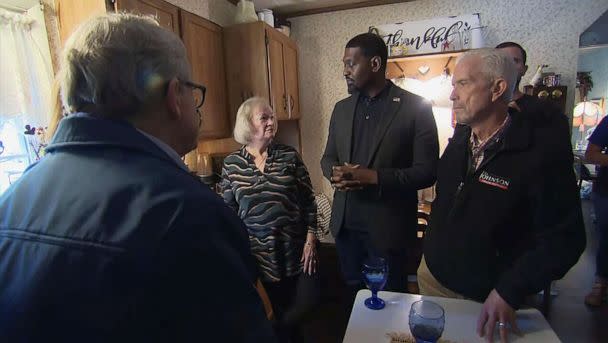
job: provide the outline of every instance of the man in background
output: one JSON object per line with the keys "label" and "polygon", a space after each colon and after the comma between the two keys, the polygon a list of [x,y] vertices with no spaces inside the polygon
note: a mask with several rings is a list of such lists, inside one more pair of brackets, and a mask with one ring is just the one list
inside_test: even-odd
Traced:
{"label": "man in background", "polygon": [[343,73],[351,96],[336,103],[331,118],[327,143],[321,162],[323,173],[335,189],[330,227],[335,240],[343,276],[353,295],[359,289],[364,287],[361,272],[364,261],[367,257],[382,257],[386,259],[389,269],[386,289],[404,292],[407,288],[407,243],[416,239],[417,216],[417,190],[431,186],[435,180],[436,165],[438,158],[438,144],[437,131],[430,103],[418,96],[401,89],[385,78],[387,59],[387,47],[379,36],[369,33],[354,36],[346,45],[343,60],[344,68]]}
{"label": "man in background", "polygon": [[517,78],[517,72],[510,56],[497,49],[479,49],[464,54],[457,62],[452,81],[453,87],[451,98],[458,125],[439,163],[436,188],[437,196],[433,204],[429,226],[424,243],[424,255],[418,271],[418,280],[421,293],[427,295],[472,299],[484,303],[477,325],[477,331],[489,341],[493,340],[495,328],[499,330],[502,342],[506,342],[510,330],[517,331],[514,311],[520,307],[526,296],[537,293],[553,280],[561,278],[577,261],[585,246],[585,234],[578,191],[572,166],[573,157],[566,132],[535,125],[525,114],[508,108]]}
{"label": "man in background", "polygon": [[205,86],[193,83],[184,45],[176,35],[160,27],[153,19],[127,14],[110,14],[91,19],[78,28],[66,43],[58,76],[63,104],[69,114],[61,122],[44,158],[29,168],[19,180],[0,197],[0,342],[42,341],[80,342],[151,341],[271,342],[275,339],[254,286],[256,275],[245,228],[237,216],[197,178],[189,174],[179,157],[196,147],[201,118],[198,112],[204,101]]}
{"label": "man in background", "polygon": [[501,50],[512,58],[512,59],[517,71],[517,77],[511,101],[511,105],[516,105],[518,110],[522,111],[534,105],[538,102],[538,99],[532,96],[525,94],[520,90],[520,86],[522,78],[526,73],[528,69],[527,60],[527,54],[523,47],[517,43],[513,42],[504,42],[497,45],[496,48]]}
{"label": "man in background", "polygon": [[595,280],[590,293],[586,295],[584,302],[590,306],[600,306],[605,303],[608,291],[608,155],[605,153],[608,148],[608,116],[605,116],[596,127],[589,139],[589,143],[586,150],[585,157],[586,162],[595,164],[597,167],[597,176],[593,183],[593,191],[592,196],[593,200],[599,239],[596,260],[596,269]]}
{"label": "man in background", "polygon": [[570,130],[568,118],[552,103],[534,96],[523,93],[520,89],[520,85],[522,78],[526,73],[528,69],[527,60],[527,54],[521,45],[514,42],[504,42],[497,45],[496,47],[511,57],[516,68],[517,72],[517,77],[511,101],[509,106],[525,114],[532,119],[536,126],[557,126],[560,130],[564,130],[569,133]]}

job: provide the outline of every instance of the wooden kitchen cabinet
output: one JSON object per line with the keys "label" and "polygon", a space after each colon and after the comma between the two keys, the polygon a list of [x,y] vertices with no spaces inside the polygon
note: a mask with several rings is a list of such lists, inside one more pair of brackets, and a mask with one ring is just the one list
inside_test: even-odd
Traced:
{"label": "wooden kitchen cabinet", "polygon": [[55,7],[57,14],[59,26],[59,32],[61,39],[63,45],[67,39],[80,23],[93,16],[105,13],[109,11],[114,11],[114,5],[112,1],[108,0],[91,0],[87,1],[77,0],[55,0]]}
{"label": "wooden kitchen cabinet", "polygon": [[289,38],[263,22],[258,22],[236,25],[224,29],[224,40],[229,108],[231,122],[233,126],[238,108],[243,101],[252,96],[260,96],[268,99],[279,120],[300,119],[300,114],[297,63],[297,48],[295,43]]}
{"label": "wooden kitchen cabinet", "polygon": [[285,80],[285,91],[288,98],[288,105],[290,108],[288,111],[289,119],[300,119],[299,97],[298,74],[297,50],[294,46],[283,44],[283,60]]}
{"label": "wooden kitchen cabinet", "polygon": [[202,108],[203,121],[199,139],[221,138],[230,136],[226,89],[225,62],[221,27],[205,19],[183,10],[163,0],[57,0],[57,5],[62,41],[64,42],[79,24],[94,15],[110,12],[123,11],[156,16],[161,26],[166,28],[180,36],[186,48],[192,71],[192,80],[207,87],[205,102]]}
{"label": "wooden kitchen cabinet", "polygon": [[179,8],[169,3],[162,0],[88,0],[84,1],[80,0],[56,0],[55,3],[58,15],[59,29],[62,42],[64,44],[70,34],[74,31],[79,24],[92,16],[110,12],[125,11],[156,16],[160,25],[178,34],[179,34],[179,21],[178,14]]}
{"label": "wooden kitchen cabinet", "polygon": [[180,34],[179,22],[179,8],[169,3],[162,0],[115,0],[116,11],[126,11],[155,16],[161,26],[172,31],[178,35]]}
{"label": "wooden kitchen cabinet", "polygon": [[205,101],[201,110],[203,119],[199,138],[222,138],[230,135],[227,111],[226,83],[224,63],[222,30],[220,26],[186,11],[180,11],[181,36],[188,53],[188,58],[192,66],[192,78],[194,82],[207,86]]}

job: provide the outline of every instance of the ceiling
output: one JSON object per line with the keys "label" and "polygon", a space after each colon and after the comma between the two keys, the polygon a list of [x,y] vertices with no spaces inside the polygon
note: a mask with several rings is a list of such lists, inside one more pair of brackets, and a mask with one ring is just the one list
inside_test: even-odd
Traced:
{"label": "ceiling", "polygon": [[602,45],[608,45],[608,11],[606,11],[588,28],[580,35],[579,43],[579,47],[591,46]]}
{"label": "ceiling", "polygon": [[0,7],[12,10],[20,10],[24,11],[29,9],[39,3],[39,0],[1,0],[0,3]]}
{"label": "ceiling", "polygon": [[[291,17],[305,15],[356,8],[374,6],[402,2],[413,1],[411,0],[252,0],[257,11],[267,8],[284,17]],[[236,4],[239,0],[228,0]]]}

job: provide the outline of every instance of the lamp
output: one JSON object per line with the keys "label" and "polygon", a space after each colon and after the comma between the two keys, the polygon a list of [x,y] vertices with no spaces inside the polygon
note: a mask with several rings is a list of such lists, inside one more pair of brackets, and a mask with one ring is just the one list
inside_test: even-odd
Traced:
{"label": "lamp", "polygon": [[597,125],[598,120],[598,116],[601,112],[601,108],[596,104],[592,102],[588,101],[583,101],[576,105],[573,111],[573,127],[580,127],[583,132],[585,126],[589,127]]}

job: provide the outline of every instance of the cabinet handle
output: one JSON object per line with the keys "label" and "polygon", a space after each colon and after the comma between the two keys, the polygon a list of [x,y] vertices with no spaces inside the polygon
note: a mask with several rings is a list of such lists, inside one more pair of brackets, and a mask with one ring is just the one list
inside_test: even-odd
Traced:
{"label": "cabinet handle", "polygon": [[286,103],[287,107],[288,117],[290,120],[292,116],[292,113],[294,105],[293,98],[292,96],[288,94],[286,97],[287,99]]}
{"label": "cabinet handle", "polygon": [[294,111],[293,110],[295,106],[295,103],[293,98],[290,94],[289,96],[290,100],[290,111]]}
{"label": "cabinet handle", "polygon": [[287,112],[288,102],[288,100],[285,94],[283,96],[283,109],[286,113]]}

